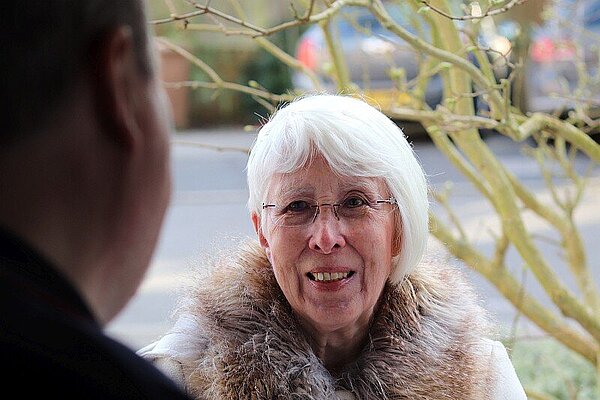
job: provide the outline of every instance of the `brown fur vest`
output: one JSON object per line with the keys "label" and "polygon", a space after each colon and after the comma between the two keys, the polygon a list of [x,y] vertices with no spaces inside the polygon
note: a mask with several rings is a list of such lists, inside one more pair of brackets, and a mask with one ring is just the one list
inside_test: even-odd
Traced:
{"label": "brown fur vest", "polygon": [[472,292],[456,269],[445,266],[421,265],[399,285],[387,285],[369,333],[369,340],[360,357],[341,374],[332,376],[312,351],[275,279],[266,256],[257,244],[251,244],[237,255],[233,255],[215,265],[209,275],[201,279],[194,286],[182,311],[194,318],[201,331],[191,333],[197,338],[197,355],[183,365],[188,389],[197,398],[208,399],[334,399],[336,390],[349,390],[359,399],[409,399],[414,400],[437,399],[486,399],[490,381],[489,362],[476,351],[487,328],[487,322]]}

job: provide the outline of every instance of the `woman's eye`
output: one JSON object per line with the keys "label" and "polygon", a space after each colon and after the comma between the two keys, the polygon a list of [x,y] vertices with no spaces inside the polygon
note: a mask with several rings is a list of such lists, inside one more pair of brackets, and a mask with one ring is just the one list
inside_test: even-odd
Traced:
{"label": "woman's eye", "polygon": [[290,212],[300,212],[305,211],[310,208],[310,206],[308,202],[300,200],[296,201],[292,201],[286,208],[285,211]]}
{"label": "woman's eye", "polygon": [[351,197],[346,199],[345,199],[342,205],[345,207],[351,208],[355,208],[360,207],[366,205],[366,201],[363,199],[359,197]]}

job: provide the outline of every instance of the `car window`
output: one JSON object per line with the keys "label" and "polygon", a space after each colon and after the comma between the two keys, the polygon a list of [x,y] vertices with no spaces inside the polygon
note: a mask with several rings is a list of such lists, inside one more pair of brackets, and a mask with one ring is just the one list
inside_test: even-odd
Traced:
{"label": "car window", "polygon": [[365,34],[365,35],[373,33],[381,33],[384,29],[376,17],[364,9],[360,8],[349,7],[336,18],[339,28],[341,34],[348,35],[359,33]]}
{"label": "car window", "polygon": [[600,1],[591,1],[586,4],[584,14],[584,24],[586,28],[591,29],[600,29]]}
{"label": "car window", "polygon": [[361,15],[356,18],[356,22],[360,27],[371,30],[376,31],[380,31],[384,29],[383,27],[377,19],[376,17],[371,14],[367,14],[369,15]]}
{"label": "car window", "polygon": [[[367,9],[363,7],[353,6],[346,6],[340,13],[335,16],[335,21],[339,34],[344,37],[350,37],[358,35],[375,35],[390,36],[389,31],[383,27],[377,18]],[[412,34],[416,35],[429,41],[431,37],[429,24],[426,22],[421,14],[416,13],[414,9],[404,2],[386,3],[385,7],[391,18],[403,28]],[[461,6],[463,0],[452,0],[448,2],[451,15],[462,15]]]}

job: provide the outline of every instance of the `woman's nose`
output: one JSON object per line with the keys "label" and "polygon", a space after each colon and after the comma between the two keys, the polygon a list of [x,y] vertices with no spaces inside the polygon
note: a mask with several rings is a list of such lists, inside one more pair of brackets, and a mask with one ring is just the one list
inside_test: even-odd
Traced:
{"label": "woman's nose", "polygon": [[320,209],[314,221],[310,226],[311,231],[311,236],[309,242],[309,248],[324,254],[329,254],[337,248],[341,248],[345,246],[346,242],[341,230],[341,221],[338,219],[333,207],[325,207]]}

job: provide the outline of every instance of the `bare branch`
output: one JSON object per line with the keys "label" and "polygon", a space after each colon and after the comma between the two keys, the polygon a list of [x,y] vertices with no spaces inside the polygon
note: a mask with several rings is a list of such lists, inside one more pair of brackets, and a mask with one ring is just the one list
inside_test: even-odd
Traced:
{"label": "bare branch", "polygon": [[172,1],[173,0],[164,0],[164,2],[169,10],[169,11],[172,15],[177,14],[176,8],[175,7]]}
{"label": "bare branch", "polygon": [[468,265],[481,274],[491,283],[517,308],[522,311],[525,316],[565,346],[580,354],[595,366],[598,362],[597,354],[600,349],[597,342],[585,334],[572,328],[561,320],[532,297],[525,293],[521,285],[508,271],[505,266],[495,266],[484,256],[468,244],[456,239],[442,221],[437,218],[434,214],[430,212],[430,229],[432,233],[453,255],[462,260]]}
{"label": "bare branch", "polygon": [[[480,88],[487,88],[492,84],[479,69],[467,60],[467,59],[443,49],[441,49],[428,43],[396,24],[379,0],[373,0],[370,7],[374,15],[377,17],[384,27],[397,35],[416,49],[424,52],[442,61],[447,61],[457,68],[467,73]],[[503,106],[503,102],[498,94],[492,91],[490,94],[490,104],[493,110],[501,110]]]}
{"label": "bare branch", "polygon": [[293,96],[289,95],[275,95],[266,90],[262,90],[246,86],[236,83],[224,81],[213,69],[201,60],[190,53],[186,50],[178,46],[163,38],[158,38],[155,40],[184,57],[205,72],[213,82],[190,81],[170,83],[166,83],[168,87],[174,88],[189,87],[193,89],[200,88],[204,88],[216,90],[220,89],[224,89],[236,91],[260,97],[278,103],[282,101],[287,101],[291,100]]}
{"label": "bare branch", "polygon": [[260,34],[264,35],[268,32],[265,29],[249,23],[241,19],[234,17],[230,15],[207,5],[201,5],[194,1],[190,0],[186,0],[190,5],[197,9],[204,14],[209,13],[209,14],[243,27],[256,32]]}
{"label": "bare branch", "polygon": [[392,118],[401,120],[414,121],[431,124],[436,124],[445,130],[451,131],[464,130],[464,126],[489,129],[498,129],[502,124],[492,119],[480,116],[468,116],[453,113],[442,107],[438,107],[436,111],[426,110],[416,110],[409,108],[405,108],[393,106],[389,109],[384,110],[386,114]]}
{"label": "bare branch", "polygon": [[479,13],[472,12],[471,15],[455,16],[448,13],[442,10],[431,5],[431,2],[428,0],[419,0],[420,2],[433,11],[449,19],[454,20],[475,20],[482,19],[489,16],[493,16],[504,13],[508,11],[512,8],[518,5],[525,3],[528,0],[511,0],[505,5],[499,8],[492,9],[491,7],[487,10],[485,12]]}
{"label": "bare branch", "polygon": [[250,154],[250,148],[231,147],[223,146],[217,146],[213,145],[194,142],[179,140],[172,140],[171,143],[175,145],[182,145],[192,147],[196,147],[201,148],[208,149],[220,152],[230,152],[228,151],[237,152],[241,152],[245,154]]}
{"label": "bare branch", "polygon": [[329,20],[325,20],[319,24],[322,29],[327,47],[335,70],[335,75],[337,83],[338,92],[347,92],[351,89],[349,73],[347,65],[341,50],[341,47],[336,45],[337,41],[333,36],[329,22]]}
{"label": "bare branch", "polygon": [[568,141],[579,149],[597,163],[600,163],[600,145],[597,143],[585,133],[576,127],[549,115],[541,113],[534,113],[522,124],[521,124],[516,132],[515,140],[521,141],[532,135],[532,133],[547,129],[555,135],[564,137]]}
{"label": "bare branch", "polygon": [[210,79],[217,83],[223,82],[218,74],[209,66],[201,60],[186,50],[164,38],[158,37],[154,40],[180,55],[198,67],[209,76]]}
{"label": "bare branch", "polygon": [[443,192],[438,192],[434,190],[431,191],[433,197],[446,211],[450,220],[454,226],[458,231],[461,241],[466,241],[467,237],[466,233],[459,219],[450,206],[448,202],[448,197],[449,197],[452,185],[450,182],[447,182]]}
{"label": "bare branch", "polygon": [[189,19],[204,15],[211,15],[235,25],[246,29],[230,30],[220,25],[219,30],[228,35],[241,35],[253,37],[269,36],[281,31],[286,30],[290,28],[307,24],[317,23],[330,18],[346,5],[358,5],[365,6],[368,0],[338,0],[330,5],[327,9],[318,14],[312,14],[312,9],[308,9],[311,13],[307,13],[304,17],[285,22],[270,28],[265,28],[257,26],[218,10],[207,5],[202,5],[190,0],[185,0],[194,7],[198,9],[198,11],[177,15],[171,15],[170,17],[151,21],[149,22],[153,24],[163,24],[182,20],[186,21],[185,29],[197,29],[206,30],[206,25],[194,25],[189,23]]}
{"label": "bare branch", "polygon": [[218,90],[223,89],[235,91],[270,100],[275,103],[278,103],[286,101],[290,101],[296,96],[288,95],[276,95],[266,90],[262,90],[232,82],[222,81],[216,82],[188,81],[165,83],[165,87],[177,89],[187,87],[192,89],[205,88],[205,89]]}
{"label": "bare branch", "polygon": [[502,232],[501,236],[496,239],[496,245],[493,258],[492,263],[496,268],[500,268],[501,266],[505,264],[505,258],[510,242],[506,234]]}
{"label": "bare branch", "polygon": [[568,265],[576,279],[576,281],[583,294],[586,305],[592,310],[597,310],[600,306],[600,297],[594,284],[594,280],[587,266],[585,251],[581,237],[572,218],[571,213],[567,216],[562,216],[553,211],[553,209],[543,204],[519,182],[517,178],[511,173],[507,171],[507,175],[514,190],[519,199],[524,203],[527,208],[531,210],[556,228],[560,234],[562,239],[562,245],[566,252]]}
{"label": "bare branch", "polygon": [[[271,42],[265,37],[256,37],[254,40],[266,51],[272,55],[277,59],[294,70],[300,71],[306,75],[311,81],[316,90],[321,90],[321,84],[314,71],[311,70],[295,58],[288,54]],[[231,0],[238,13],[241,18],[247,18],[241,6],[237,0]],[[312,0],[305,16],[301,18],[301,21],[305,21],[309,19],[312,13],[314,4],[314,0]]]}
{"label": "bare branch", "polygon": [[526,394],[528,398],[528,399],[535,400],[557,400],[559,399],[554,396],[553,396],[530,389],[526,388],[525,389]]}

